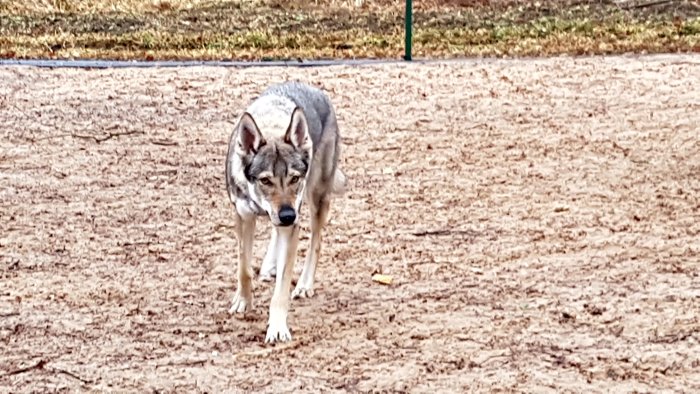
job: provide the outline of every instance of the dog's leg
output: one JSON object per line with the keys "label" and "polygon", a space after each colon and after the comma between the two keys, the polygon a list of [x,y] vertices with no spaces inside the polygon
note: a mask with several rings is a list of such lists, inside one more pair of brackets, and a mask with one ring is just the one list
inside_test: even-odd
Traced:
{"label": "dog's leg", "polygon": [[277,274],[275,282],[275,286],[270,305],[270,310],[267,333],[265,342],[270,343],[288,341],[292,339],[287,323],[287,319],[290,303],[290,291],[293,267],[298,245],[299,227],[297,224],[290,227],[279,227],[277,230]]}
{"label": "dog's leg", "polygon": [[299,280],[292,294],[292,298],[308,298],[314,296],[314,285],[315,273],[320,254],[321,244],[321,233],[326,223],[330,204],[330,197],[324,196],[310,204],[311,228],[311,244],[307,254],[305,264]]}
{"label": "dog's leg", "polygon": [[254,240],[256,221],[255,217],[244,218],[236,213],[237,229],[238,251],[239,258],[238,267],[238,285],[236,293],[233,299],[232,305],[229,311],[231,313],[244,313],[252,308],[252,280],[253,274],[251,266],[252,252]]}
{"label": "dog's leg", "polygon": [[269,245],[262,263],[260,271],[259,278],[261,281],[268,282],[272,281],[276,275],[276,267],[277,257],[279,253],[277,246],[277,229],[273,226],[271,233]]}

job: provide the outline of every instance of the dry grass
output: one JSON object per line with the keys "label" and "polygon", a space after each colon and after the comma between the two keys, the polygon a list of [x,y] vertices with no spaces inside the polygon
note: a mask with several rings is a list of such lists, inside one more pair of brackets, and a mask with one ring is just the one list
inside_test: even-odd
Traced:
{"label": "dry grass", "polygon": [[84,13],[88,14],[110,12],[120,12],[134,14],[138,14],[146,12],[152,12],[191,9],[199,6],[209,1],[207,0],[170,0],[166,1],[156,0],[30,0],[28,1],[4,0],[0,2],[0,9],[15,13]]}
{"label": "dry grass", "polygon": [[[231,1],[179,0],[100,0],[96,1],[46,0],[36,1],[0,0],[0,57],[15,58],[210,59],[257,59],[399,57],[403,54],[403,2],[367,1],[357,8],[354,1],[326,0],[305,0],[288,5],[279,0]],[[677,1],[653,7],[620,7],[600,2],[574,5],[567,2],[553,0],[536,3],[522,0],[438,0],[423,2],[416,6],[415,18],[414,54],[418,57],[506,56],[643,52],[700,51],[700,6],[695,2]]]}

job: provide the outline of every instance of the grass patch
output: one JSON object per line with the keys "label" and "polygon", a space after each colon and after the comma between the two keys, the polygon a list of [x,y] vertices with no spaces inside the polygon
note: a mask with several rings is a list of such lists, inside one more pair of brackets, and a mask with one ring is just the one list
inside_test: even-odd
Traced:
{"label": "grass patch", "polygon": [[[11,58],[173,59],[244,59],[399,58],[403,52],[403,6],[400,1],[366,0],[362,7],[355,7],[355,0],[301,0],[289,5],[281,0],[229,1],[191,0],[0,0],[0,57]],[[655,52],[700,51],[700,5],[684,1],[651,7],[629,7],[625,9],[600,2],[574,5],[558,0],[531,1],[519,0],[435,0],[422,2],[416,7],[414,49],[416,57],[441,58],[472,56],[527,56],[569,54],[604,54],[630,52]]]}

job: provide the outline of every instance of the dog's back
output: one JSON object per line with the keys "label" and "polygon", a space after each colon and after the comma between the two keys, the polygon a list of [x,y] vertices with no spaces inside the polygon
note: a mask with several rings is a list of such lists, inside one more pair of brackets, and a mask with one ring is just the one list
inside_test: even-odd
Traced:
{"label": "dog's back", "polygon": [[336,134],[331,136],[333,140],[338,139],[335,112],[329,97],[321,90],[315,87],[299,82],[294,81],[271,86],[261,94],[260,98],[267,96],[280,96],[288,99],[303,110],[306,117],[309,128],[309,133],[314,146],[314,153],[316,153],[318,147],[321,146],[321,141],[324,136],[324,131],[331,130]]}

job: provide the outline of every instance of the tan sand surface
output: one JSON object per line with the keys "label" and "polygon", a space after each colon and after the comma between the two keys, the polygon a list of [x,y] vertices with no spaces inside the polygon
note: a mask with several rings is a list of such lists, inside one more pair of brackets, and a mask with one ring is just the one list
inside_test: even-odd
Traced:
{"label": "tan sand surface", "polygon": [[[572,392],[700,392],[700,56],[672,56],[488,61],[316,68],[54,70],[0,67],[0,392],[104,391],[163,392],[456,392],[465,391]],[[241,320],[227,314],[235,286],[236,255],[232,206],[226,197],[223,164],[234,117],[268,83],[297,78],[323,86],[335,102],[344,139],[342,165],[349,178],[349,191],[334,201],[323,244],[315,298],[293,302],[290,321],[294,342],[270,347],[263,344],[272,285],[255,281],[255,310]],[[254,266],[259,268],[270,226],[259,224]],[[394,276],[390,287],[370,280],[375,272]],[[309,244],[306,210],[299,262]]]}

